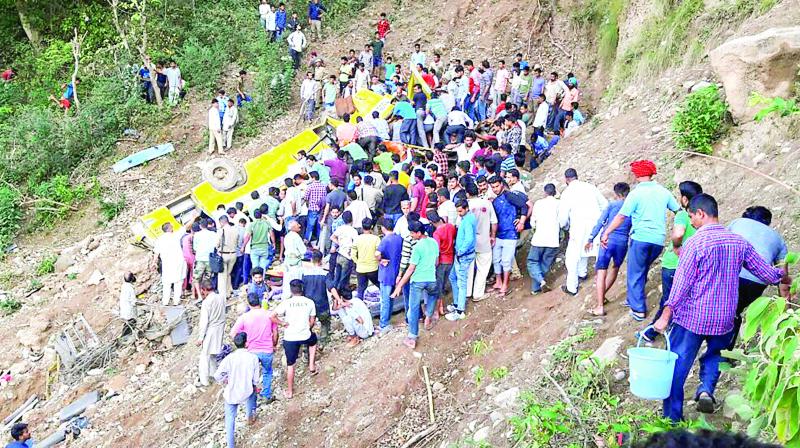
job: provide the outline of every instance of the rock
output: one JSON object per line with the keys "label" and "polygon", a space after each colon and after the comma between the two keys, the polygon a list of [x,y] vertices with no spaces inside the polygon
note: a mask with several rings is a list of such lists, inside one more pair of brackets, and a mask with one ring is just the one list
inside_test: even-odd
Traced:
{"label": "rock", "polygon": [[623,370],[617,370],[614,374],[613,376],[614,380],[618,382],[622,382],[626,377],[627,375],[625,371]]}
{"label": "rock", "polygon": [[175,417],[173,413],[165,413],[163,416],[165,422],[168,423],[172,423],[175,419]]}
{"label": "rock", "polygon": [[73,253],[65,251],[59,255],[54,264],[54,268],[56,272],[63,272],[75,264],[75,258]]}
{"label": "rock", "polygon": [[103,369],[97,368],[93,369],[90,369],[87,373],[88,376],[98,376],[102,374],[103,373]]}
{"label": "rock", "polygon": [[25,360],[22,360],[11,365],[9,370],[12,375],[21,375],[28,372],[32,368],[31,363]]}
{"label": "rock", "polygon": [[707,81],[701,81],[694,83],[688,90],[690,93],[712,86],[713,84]]}
{"label": "rock", "polygon": [[86,247],[85,245],[86,250],[90,252],[95,250],[96,249],[100,246],[100,240],[98,239],[90,238],[87,242]]}
{"label": "rock", "polygon": [[87,282],[87,284],[93,286],[99,285],[99,284],[104,278],[103,274],[98,270],[94,270]]}
{"label": "rock", "polygon": [[442,383],[437,381],[433,383],[432,388],[433,392],[438,393],[443,391],[447,389],[446,388]]}
{"label": "rock", "polygon": [[145,373],[146,369],[146,365],[142,364],[137,364],[134,371],[135,375],[142,375]]}
{"label": "rock", "polygon": [[794,82],[797,76],[797,62],[800,58],[800,26],[781,28],[771,28],[761,33],[729,40],[709,53],[711,64],[723,84],[732,115],[739,121],[751,121],[759,109],[759,106],[749,106],[747,101],[752,91],[768,97],[787,97],[791,95]]}
{"label": "rock", "polygon": [[505,416],[501,412],[497,411],[493,411],[490,415],[490,419],[492,420],[494,426],[498,425],[498,424],[503,422],[505,420]]}
{"label": "rock", "polygon": [[116,391],[118,392],[123,390],[128,383],[128,378],[122,374],[118,374],[108,380],[105,384],[105,389],[111,391]]}
{"label": "rock", "polygon": [[499,392],[499,388],[493,384],[489,384],[491,385],[486,386],[485,390],[486,394],[491,395],[495,395]]}
{"label": "rock", "polygon": [[499,406],[505,408],[511,408],[515,405],[520,392],[519,387],[513,387],[502,392],[494,397],[494,402]]}
{"label": "rock", "polygon": [[488,426],[484,426],[477,430],[473,435],[472,440],[475,442],[480,442],[484,441],[488,438],[490,429]]}
{"label": "rock", "polygon": [[766,158],[766,154],[764,153],[758,153],[753,159],[753,165],[756,165],[762,161]]}
{"label": "rock", "polygon": [[525,361],[530,361],[534,358],[534,354],[532,352],[524,351],[522,355],[522,360]]}
{"label": "rock", "polygon": [[30,328],[24,328],[17,331],[16,336],[18,342],[24,346],[33,348],[37,349],[43,346],[44,342],[44,333],[34,330]]}
{"label": "rock", "polygon": [[187,401],[193,397],[198,391],[197,387],[190,383],[185,386],[182,390],[179,396],[185,401]]}
{"label": "rock", "polygon": [[618,352],[624,342],[621,336],[615,336],[605,340],[597,350],[591,355],[590,359],[583,360],[580,365],[583,367],[587,367],[592,365],[593,361],[598,363],[600,365],[607,365],[616,360]]}

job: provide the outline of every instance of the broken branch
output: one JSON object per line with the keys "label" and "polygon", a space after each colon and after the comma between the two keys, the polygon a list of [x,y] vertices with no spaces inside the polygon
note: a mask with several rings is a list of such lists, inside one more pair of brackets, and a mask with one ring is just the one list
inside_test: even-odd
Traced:
{"label": "broken branch", "polygon": [[401,448],[409,448],[418,442],[425,437],[429,435],[434,432],[438,427],[434,424],[426,429],[418,433],[413,436],[404,444],[403,444]]}
{"label": "broken branch", "polygon": [[432,391],[429,376],[428,370],[427,366],[423,366],[423,370],[426,387],[428,400],[430,421],[432,425],[435,424],[435,418]]}

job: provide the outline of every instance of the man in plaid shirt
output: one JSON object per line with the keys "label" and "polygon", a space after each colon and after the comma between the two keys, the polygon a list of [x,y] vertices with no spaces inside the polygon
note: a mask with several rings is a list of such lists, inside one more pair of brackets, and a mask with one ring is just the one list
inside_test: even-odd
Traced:
{"label": "man in plaid shirt", "polygon": [[306,203],[308,208],[307,223],[303,240],[306,244],[310,243],[314,235],[319,236],[319,220],[320,214],[325,204],[325,199],[327,192],[326,186],[319,181],[319,173],[316,171],[311,171],[309,175],[311,179],[306,188],[303,199]]}
{"label": "man in plaid shirt", "polygon": [[697,230],[696,234],[686,242],[681,251],[672,289],[661,316],[653,325],[657,331],[664,332],[672,320],[672,326],[668,335],[672,351],[678,355],[673,378],[670,396],[663,401],[663,415],[677,422],[683,419],[684,385],[701,345],[705,340],[707,347],[706,351],[700,358],[700,384],[695,395],[698,411],[706,413],[714,412],[714,391],[719,375],[719,364],[721,360],[721,350],[726,349],[733,336],[734,317],[737,309],[739,273],[743,266],[767,284],[785,283],[790,280],[784,269],[773,267],[763,260],[750,243],[719,224],[717,202],[711,195],[700,194],[692,198],[688,209],[692,224]]}
{"label": "man in plaid shirt", "polygon": [[438,172],[447,175],[449,171],[448,160],[447,156],[444,152],[445,145],[441,142],[439,142],[435,144],[434,143],[433,161],[438,167]]}

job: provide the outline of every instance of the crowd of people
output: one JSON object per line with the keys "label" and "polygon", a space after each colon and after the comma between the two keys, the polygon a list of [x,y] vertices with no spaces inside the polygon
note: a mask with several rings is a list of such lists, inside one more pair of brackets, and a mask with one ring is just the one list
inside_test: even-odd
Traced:
{"label": "crowd of people", "polygon": [[[390,25],[382,13],[372,42],[342,58],[336,75],[327,74],[324,62],[314,54],[300,90],[308,121],[318,109],[342,119],[332,143],[312,152],[301,151],[282,186],[252,192],[249,200],[225,205],[177,230],[166,223],[155,247],[164,287],[162,304],[178,303],[186,290],[200,305],[198,385],[207,386],[213,378],[224,384],[229,447],[233,445],[235,414],[240,403],[252,418],[259,398],[272,402],[272,360],[280,338],[288,366],[286,398],[294,396],[295,363],[303,355],[310,375],[317,374],[317,356],[330,339],[331,316],[339,317],[350,345],[403,328],[403,345],[416,350],[422,336],[441,320],[458,321],[468,317],[469,303],[504,296],[523,278],[516,259],[525,259],[532,295],[553,289],[555,259],[563,250],[566,279],[560,288],[568,299],[588,281],[588,260],[596,257],[595,304],[585,312],[593,316],[606,315],[607,294],[627,257],[626,303],[631,319],[642,323],[648,318],[647,281],[652,264],[661,257],[662,296],[651,324],[635,335],[649,341],[668,333],[673,351],[679,354],[671,395],[664,403],[664,415],[676,421],[683,419],[683,386],[703,340],[708,348],[701,358],[701,384],[695,397],[700,411],[712,412],[722,350],[732,346],[744,309],[771,284],[781,284],[780,293],[789,295],[787,269],[772,267],[786,256],[786,244],[770,225],[771,213],[762,206],[753,206],[726,228],[719,224],[717,201],[692,180],[680,183],[678,197],[654,180],[658,169],[649,159],[630,164],[633,186],[620,179],[609,198],[595,185],[580,179],[576,169],[566,169],[561,192],[554,183],[533,182],[534,173],[560,142],[586,121],[579,108],[578,80],[571,72],[563,81],[555,71],[546,79],[518,53],[511,63],[452,59],[447,66],[438,53],[430,60],[417,44],[408,61],[396,64],[383,48]],[[393,95],[393,110],[388,120],[376,112],[355,118],[336,104],[361,89]],[[276,12],[268,4],[260,18],[270,39],[280,39],[287,28],[284,4]],[[248,307],[227,333],[226,302],[241,296]],[[217,98],[209,114],[209,127],[224,129],[225,115]],[[309,18],[318,31],[323,7],[315,0],[309,5]],[[224,357],[226,332],[235,346],[234,352]],[[667,211],[675,214],[671,235],[667,238]],[[126,319],[135,320],[135,310],[128,302]],[[391,318],[397,307],[404,311],[402,318]],[[226,98],[227,110],[237,106]]]}

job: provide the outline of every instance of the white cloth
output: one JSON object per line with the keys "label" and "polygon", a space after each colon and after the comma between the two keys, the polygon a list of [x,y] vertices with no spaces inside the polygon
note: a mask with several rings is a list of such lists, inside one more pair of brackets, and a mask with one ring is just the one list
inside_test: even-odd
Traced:
{"label": "white cloth", "polygon": [[549,111],[549,107],[548,103],[543,101],[536,109],[536,111],[532,125],[535,128],[544,127],[546,124]]}
{"label": "white cloth", "polygon": [[127,282],[124,282],[121,287],[119,301],[119,317],[124,320],[134,319],[138,316],[136,305],[136,295],[135,290],[132,284]]}
{"label": "white cloth", "polygon": [[259,5],[259,13],[260,17],[266,19],[267,15],[269,14],[271,9],[270,5],[266,3],[263,3]]}
{"label": "white cloth", "polygon": [[363,70],[360,69],[355,72],[354,82],[355,90],[359,91],[368,89],[368,84],[370,75],[369,71],[365,69]]}
{"label": "white cloth", "polygon": [[468,149],[465,142],[456,147],[456,150],[458,162],[465,161],[471,162],[475,154],[481,147],[475,141]]}
{"label": "white cloth", "polygon": [[578,180],[572,180],[562,194],[558,212],[560,227],[569,228],[569,240],[565,256],[565,265],[567,269],[567,277],[566,286],[569,291],[576,292],[578,285],[578,277],[584,277],[586,273],[587,260],[592,254],[585,251],[585,246],[592,229],[602,212],[608,204],[607,200],[594,185]]}
{"label": "white cloth", "polygon": [[233,128],[238,122],[238,107],[234,106],[226,109],[226,110],[223,116],[223,129],[226,130]]}
{"label": "white cloth", "polygon": [[559,95],[563,96],[568,92],[568,88],[564,82],[560,80],[554,81],[547,81],[544,87],[543,92],[548,103],[553,104],[556,100]]}
{"label": "white cloth", "polygon": [[302,52],[307,44],[306,38],[302,32],[297,30],[288,35],[287,42],[289,48],[298,52]]}
{"label": "white cloth", "polygon": [[474,126],[474,122],[468,115],[463,112],[459,110],[452,110],[448,113],[447,118],[448,126],[453,126],[462,125],[470,129]]}
{"label": "white cloth", "polygon": [[345,209],[345,211],[350,211],[353,217],[352,227],[356,229],[362,229],[362,222],[364,218],[371,218],[372,216],[368,205],[365,201],[361,200],[353,200]]}
{"label": "white cloth", "polygon": [[[335,312],[341,319],[346,332],[351,336],[355,335],[363,339],[370,337],[374,332],[374,325],[371,314],[368,308],[361,299],[354,297],[350,301],[350,306],[339,309]],[[361,317],[362,324],[356,320]]]}
{"label": "white cloth", "polygon": [[489,262],[491,262],[491,255],[492,249],[490,243],[491,226],[498,223],[497,217],[493,205],[489,200],[481,198],[468,198],[468,204],[470,209],[476,218],[476,252],[479,254],[488,253],[490,256]]}
{"label": "white cloth", "polygon": [[193,246],[196,261],[209,261],[209,256],[215,249],[218,241],[218,237],[216,233],[202,228],[201,231],[194,233],[193,238]]}
{"label": "white cloth", "polygon": [[208,124],[209,130],[214,131],[221,130],[221,123],[219,113],[219,108],[211,107],[208,111]]}
{"label": "white cloth", "polygon": [[163,283],[169,283],[182,282],[186,274],[186,262],[183,255],[183,251],[181,243],[183,232],[174,232],[164,233],[158,237],[154,245],[154,252],[160,256],[162,269],[161,276]]}
{"label": "white cloth", "polygon": [[319,81],[312,79],[305,78],[301,85],[300,95],[302,100],[316,99],[318,93],[320,89]]}
{"label": "white cloth", "polygon": [[166,75],[168,80],[168,84],[170,88],[180,88],[181,72],[178,67],[174,68],[170,67],[164,70],[164,74]]}
{"label": "white cloth", "polygon": [[476,253],[476,258],[470,265],[468,272],[467,293],[466,291],[467,297],[471,297],[481,299],[485,294],[486,280],[488,276],[489,270],[492,265],[492,251],[483,253],[481,252]]}
{"label": "white cloth", "polygon": [[218,367],[214,376],[217,382],[226,382],[223,392],[223,398],[227,404],[244,404],[253,393],[256,388],[253,388],[261,383],[261,367],[259,359],[255,354],[251,353],[245,348],[237,348],[236,350],[225,357]]}
{"label": "white cloth", "polygon": [[215,355],[220,353],[222,349],[226,316],[225,300],[222,295],[212,292],[202,301],[200,313],[200,320],[198,330],[198,340],[202,341],[202,345],[201,354],[210,355]]}
{"label": "white cloth", "polygon": [[412,53],[411,57],[410,66],[412,68],[416,68],[418,64],[423,66],[421,67],[425,67],[425,63],[426,57],[424,52],[420,51]]}
{"label": "white cloth", "polygon": [[293,296],[281,302],[275,309],[276,315],[281,316],[288,325],[284,333],[284,341],[304,341],[310,338],[311,332],[309,321],[310,318],[316,316],[316,308],[313,301],[303,296]]}
{"label": "white cloth", "polygon": [[454,204],[451,200],[445,200],[442,204],[438,206],[437,211],[440,217],[445,218],[448,223],[455,225],[458,218],[457,212],[456,208]]}
{"label": "white cloth", "polygon": [[534,231],[531,240],[531,246],[538,247],[559,247],[559,242],[560,228],[558,215],[559,209],[559,200],[552,196],[549,196],[545,198],[537,200],[533,205],[530,222]]}
{"label": "white cloth", "polygon": [[338,245],[337,254],[346,258],[352,260],[351,253],[351,249],[355,239],[358,235],[358,233],[353,226],[345,224],[338,227],[332,236],[337,238],[336,242]]}
{"label": "white cloth", "polygon": [[271,10],[271,7],[269,14],[268,12],[265,18],[266,22],[266,30],[269,31],[276,31],[277,28],[276,23],[276,16],[275,12]]}

